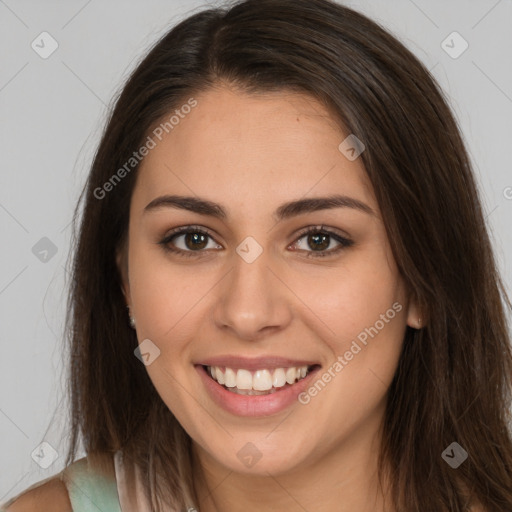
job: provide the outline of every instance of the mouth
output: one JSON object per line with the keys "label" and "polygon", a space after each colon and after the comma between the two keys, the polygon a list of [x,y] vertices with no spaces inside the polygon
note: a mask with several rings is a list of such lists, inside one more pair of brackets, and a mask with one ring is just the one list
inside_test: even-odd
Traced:
{"label": "mouth", "polygon": [[268,395],[280,392],[292,387],[297,383],[304,379],[313,371],[319,368],[318,364],[311,365],[293,366],[273,368],[264,368],[253,371],[242,368],[233,368],[222,366],[215,366],[201,365],[208,376],[227,391],[240,395],[251,396],[257,396]]}
{"label": "mouth", "polygon": [[230,356],[221,356],[207,361],[198,362],[194,365],[207,396],[218,407],[231,415],[249,417],[267,417],[281,413],[299,403],[298,397],[311,385],[322,365],[304,361],[299,361],[278,357],[263,357],[252,359]]}

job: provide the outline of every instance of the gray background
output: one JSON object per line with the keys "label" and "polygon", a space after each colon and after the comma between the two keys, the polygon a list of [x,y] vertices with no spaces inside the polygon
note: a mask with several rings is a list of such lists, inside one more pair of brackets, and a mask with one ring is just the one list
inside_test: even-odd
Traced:
{"label": "gray background", "polygon": [[[65,309],[66,267],[71,231],[71,215],[101,133],[108,103],[151,43],[178,21],[203,6],[219,2],[163,0],[135,1],[57,0],[0,0],[0,148],[1,152],[0,189],[1,262],[0,269],[0,377],[0,503],[35,482],[62,470],[65,452],[64,369],[62,363],[62,329]],[[362,11],[388,28],[430,68],[444,89],[462,129],[477,174],[498,259],[509,292],[512,284],[512,234],[507,223],[512,211],[511,139],[512,131],[512,2],[508,0],[395,0],[362,0],[343,3]],[[455,30],[470,44],[467,50],[454,59],[441,47],[444,40]],[[43,47],[39,35],[46,30],[60,46],[45,60],[31,47],[33,41]],[[59,456],[46,470],[40,467],[34,460],[51,460],[51,449],[36,450],[42,441],[49,443]],[[447,42],[455,53],[462,48],[460,40],[449,38]],[[46,38],[45,50],[51,46]]]}

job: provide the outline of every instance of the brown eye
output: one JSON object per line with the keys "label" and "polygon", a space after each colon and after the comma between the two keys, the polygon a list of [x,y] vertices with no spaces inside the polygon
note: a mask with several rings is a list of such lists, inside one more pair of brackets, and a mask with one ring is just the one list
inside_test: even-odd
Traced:
{"label": "brown eye", "polygon": [[[185,256],[195,256],[205,252],[204,249],[215,249],[222,248],[219,244],[215,243],[210,233],[201,228],[190,226],[189,227],[177,229],[160,241],[159,244],[163,246],[165,251],[176,253]],[[207,246],[210,240],[213,244],[212,248]]]}
{"label": "brown eye", "polygon": [[[321,226],[306,229],[292,246],[292,247],[308,253],[306,257],[324,257],[336,254],[342,250],[352,245],[353,241],[331,231],[327,230]],[[305,239],[305,242],[301,244],[301,239]],[[334,248],[330,245],[333,244]]]}
{"label": "brown eye", "polygon": [[188,233],[179,236],[184,236],[184,243],[187,248],[191,250],[202,249],[206,247],[208,241],[207,240],[208,235],[205,235],[201,233]]}
{"label": "brown eye", "polygon": [[330,244],[331,239],[329,234],[313,234],[307,236],[307,242],[309,247],[316,251],[327,249]]}

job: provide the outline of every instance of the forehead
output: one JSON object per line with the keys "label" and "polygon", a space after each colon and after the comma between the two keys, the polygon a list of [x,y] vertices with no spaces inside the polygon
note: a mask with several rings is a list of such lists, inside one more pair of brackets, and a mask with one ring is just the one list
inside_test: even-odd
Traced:
{"label": "forehead", "polygon": [[[156,145],[144,158],[140,166],[135,195],[147,203],[159,194],[172,192],[201,195],[233,205],[249,199],[254,203],[266,204],[270,201],[280,202],[301,197],[337,193],[356,195],[360,199],[375,205],[372,189],[360,158],[350,161],[337,147],[350,134],[343,130],[324,106],[312,97],[298,93],[280,92],[252,94],[223,87],[206,91],[193,97],[197,104],[193,109],[184,109],[179,117],[174,118],[172,128],[158,137],[150,133]],[[171,113],[162,120],[170,119]]]}

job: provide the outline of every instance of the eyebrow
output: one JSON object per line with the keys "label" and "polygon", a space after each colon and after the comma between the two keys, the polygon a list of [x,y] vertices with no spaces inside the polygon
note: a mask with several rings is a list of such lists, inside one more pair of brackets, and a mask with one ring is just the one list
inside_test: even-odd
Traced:
{"label": "eyebrow", "polygon": [[[342,195],[330,195],[332,196],[301,199],[288,202],[283,204],[277,208],[273,215],[274,218],[279,221],[303,214],[324,210],[343,207],[350,208],[375,216],[375,211],[365,203],[357,199]],[[191,196],[166,195],[155,198],[144,209],[144,213],[161,209],[167,207],[186,210],[203,215],[211,216],[220,219],[226,219],[228,216],[226,210],[219,204],[202,198]]]}

